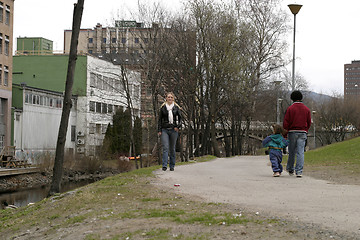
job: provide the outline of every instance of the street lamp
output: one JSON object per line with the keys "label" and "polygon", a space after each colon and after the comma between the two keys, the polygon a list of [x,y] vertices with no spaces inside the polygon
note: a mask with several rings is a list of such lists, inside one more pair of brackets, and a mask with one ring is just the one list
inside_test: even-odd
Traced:
{"label": "street lamp", "polygon": [[272,83],[274,83],[276,87],[276,91],[277,95],[276,100],[277,101],[276,106],[277,122],[277,124],[280,124],[280,112],[279,107],[282,100],[282,99],[279,98],[279,87],[282,81],[278,80],[277,80]]}
{"label": "street lamp", "polygon": [[303,5],[295,4],[289,4],[288,7],[289,7],[291,11],[294,16],[294,24],[293,41],[293,53],[292,70],[292,91],[296,90],[295,89],[295,43],[296,25],[296,15],[300,10],[302,6]]}
{"label": "street lamp", "polygon": [[313,116],[312,121],[313,119],[314,131],[314,149],[316,149],[316,132],[315,117],[316,111],[312,111]]}
{"label": "street lamp", "polygon": [[277,124],[280,124],[280,112],[279,107],[283,99],[279,98],[277,100]]}

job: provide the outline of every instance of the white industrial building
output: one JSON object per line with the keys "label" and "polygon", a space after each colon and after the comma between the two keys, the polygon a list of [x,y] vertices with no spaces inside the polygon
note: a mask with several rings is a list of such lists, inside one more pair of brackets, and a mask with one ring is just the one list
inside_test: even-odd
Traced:
{"label": "white industrial building", "polygon": [[[86,90],[84,95],[73,96],[73,104],[69,120],[67,138],[65,146],[66,152],[71,153],[83,154],[89,156],[94,156],[98,148],[102,144],[108,124],[112,122],[112,116],[119,109],[123,109],[127,106],[126,95],[123,87],[121,66],[90,56],[86,56]],[[14,144],[16,147],[17,154],[24,154],[31,159],[35,159],[36,155],[45,151],[50,152],[55,152],[58,133],[62,111],[63,99],[63,93],[29,86],[25,83],[20,84],[14,84],[13,98],[16,99],[14,113]],[[140,100],[141,78],[140,73],[135,71],[125,70],[129,85],[134,114],[140,117]]]}

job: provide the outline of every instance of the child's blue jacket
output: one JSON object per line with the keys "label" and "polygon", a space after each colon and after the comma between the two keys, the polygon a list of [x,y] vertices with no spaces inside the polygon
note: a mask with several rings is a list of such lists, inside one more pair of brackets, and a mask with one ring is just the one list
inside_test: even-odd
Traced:
{"label": "child's blue jacket", "polygon": [[275,134],[268,136],[264,139],[262,143],[264,147],[274,148],[280,150],[288,146],[288,140],[284,139],[282,135],[280,134]]}

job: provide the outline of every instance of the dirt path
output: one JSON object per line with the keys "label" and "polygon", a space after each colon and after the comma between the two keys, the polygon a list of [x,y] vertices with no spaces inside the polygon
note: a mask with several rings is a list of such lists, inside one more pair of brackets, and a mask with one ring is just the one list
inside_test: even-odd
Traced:
{"label": "dirt path", "polygon": [[[174,191],[198,196],[203,198],[207,201],[214,202],[237,204],[245,207],[260,214],[264,213],[302,222],[318,224],[326,229],[351,233],[360,236],[360,185],[340,185],[321,180],[317,180],[306,175],[301,178],[290,176],[285,172],[280,178],[272,178],[272,173],[267,156],[243,156],[239,157],[217,159],[213,161],[176,167],[174,172],[158,170],[158,179],[157,184],[166,186],[174,189]],[[180,187],[175,187],[174,184],[180,184]],[[306,168],[303,173],[306,174]]]}

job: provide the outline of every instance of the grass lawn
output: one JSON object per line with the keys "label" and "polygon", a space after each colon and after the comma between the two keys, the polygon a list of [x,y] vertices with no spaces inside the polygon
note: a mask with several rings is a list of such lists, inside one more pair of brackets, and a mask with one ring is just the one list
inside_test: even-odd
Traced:
{"label": "grass lawn", "polygon": [[[305,175],[309,175],[313,177],[345,184],[359,184],[360,176],[360,137],[352,139],[337,143],[336,143],[305,152],[304,173]],[[287,161],[288,155],[284,155],[283,161],[283,165],[285,168]]]}

